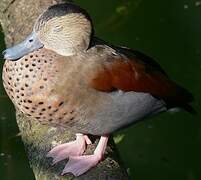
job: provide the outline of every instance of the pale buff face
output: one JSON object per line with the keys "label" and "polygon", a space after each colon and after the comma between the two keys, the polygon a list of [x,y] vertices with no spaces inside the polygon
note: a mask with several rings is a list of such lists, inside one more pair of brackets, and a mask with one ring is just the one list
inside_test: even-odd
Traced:
{"label": "pale buff face", "polygon": [[[52,50],[56,52],[61,55],[66,56],[73,55],[80,51],[83,51],[87,49],[89,45],[91,36],[92,26],[89,20],[82,15],[83,14],[76,13],[72,13],[64,16],[56,17],[53,18],[49,20],[39,27],[37,33],[40,40],[44,45],[45,48]],[[35,26],[38,26],[37,22]]]}

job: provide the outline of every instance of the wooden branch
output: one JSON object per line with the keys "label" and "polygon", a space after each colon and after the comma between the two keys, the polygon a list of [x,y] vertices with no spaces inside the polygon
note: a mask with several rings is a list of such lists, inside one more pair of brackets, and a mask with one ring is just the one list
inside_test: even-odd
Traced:
{"label": "wooden branch", "polygon": [[[75,135],[68,129],[55,128],[40,124],[35,121],[24,116],[23,114],[17,113],[17,121],[26,150],[29,158],[30,164],[34,172],[36,180],[56,180],[72,179],[73,175],[64,176],[60,176],[65,162],[61,162],[53,167],[51,165],[51,159],[46,158],[47,153],[54,145],[62,143],[67,142],[75,138]],[[3,30],[5,34],[5,41],[7,46],[11,46],[11,45],[20,41],[27,35],[31,32],[35,20],[42,11],[51,4],[60,3],[63,1],[61,0],[0,0],[0,19]],[[124,180],[128,179],[127,173],[124,168],[120,165],[117,151],[115,148],[113,140],[111,139],[108,146],[105,157],[105,160],[101,162],[98,166],[94,168],[87,173],[79,177],[73,179],[85,180],[94,180],[98,179],[103,180]],[[86,153],[92,153],[97,145],[97,140],[95,140],[93,145],[90,145]]]}

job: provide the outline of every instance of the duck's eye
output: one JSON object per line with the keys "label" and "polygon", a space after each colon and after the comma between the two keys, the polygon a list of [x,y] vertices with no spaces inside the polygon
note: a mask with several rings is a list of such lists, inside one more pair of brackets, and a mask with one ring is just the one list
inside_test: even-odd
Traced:
{"label": "duck's eye", "polygon": [[33,43],[33,39],[29,39],[30,44],[32,41]]}
{"label": "duck's eye", "polygon": [[64,28],[61,26],[55,26],[53,29],[54,32],[58,32],[62,30]]}

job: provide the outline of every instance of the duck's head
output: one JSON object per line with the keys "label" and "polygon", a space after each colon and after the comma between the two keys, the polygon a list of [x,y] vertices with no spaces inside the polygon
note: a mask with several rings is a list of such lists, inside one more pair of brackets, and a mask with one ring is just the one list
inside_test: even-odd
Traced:
{"label": "duck's head", "polygon": [[54,5],[48,8],[44,13],[40,15],[36,22],[34,26],[33,31],[24,41],[10,48],[6,49],[3,53],[5,59],[12,60],[16,60],[31,52],[43,47],[50,50],[54,51],[59,54],[64,56],[68,56],[73,55],[81,51],[85,51],[88,49],[93,31],[92,21],[91,21],[90,17],[86,11],[78,6],[71,3],[62,4]]}

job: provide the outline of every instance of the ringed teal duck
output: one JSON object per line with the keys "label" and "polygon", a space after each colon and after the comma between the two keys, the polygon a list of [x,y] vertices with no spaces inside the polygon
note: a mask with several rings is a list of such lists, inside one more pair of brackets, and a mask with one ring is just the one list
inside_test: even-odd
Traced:
{"label": "ringed teal duck", "polygon": [[[182,108],[190,112],[195,112],[189,104],[193,99],[192,95],[186,90],[170,80],[162,68],[154,60],[140,52],[130,49],[111,45],[95,37],[91,18],[87,12],[78,6],[71,3],[65,3],[51,6],[37,19],[32,32],[23,42],[13,47],[7,49],[3,53],[6,60],[3,69],[3,80],[4,86],[8,95],[16,107],[27,116],[42,123],[72,129],[76,134],[76,140],[65,144],[59,145],[52,149],[46,156],[52,157],[54,164],[64,159],[70,158],[61,174],[72,173],[76,176],[79,176],[98,164],[98,162],[102,160],[107,143],[110,134],[120,129],[149,117],[176,107]],[[87,134],[102,136],[93,154],[91,155],[83,155],[86,145],[92,144]]]}

